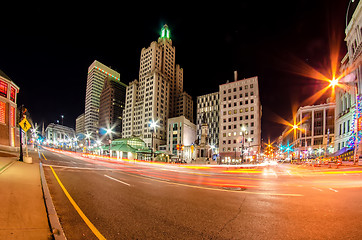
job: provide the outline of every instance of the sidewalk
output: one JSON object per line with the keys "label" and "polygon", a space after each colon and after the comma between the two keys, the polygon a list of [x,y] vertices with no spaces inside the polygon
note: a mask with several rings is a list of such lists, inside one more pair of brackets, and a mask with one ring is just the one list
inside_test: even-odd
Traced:
{"label": "sidewalk", "polygon": [[29,156],[33,157],[33,164],[29,164],[18,161],[18,153],[5,151],[0,151],[0,204],[1,208],[0,213],[0,239],[21,239],[19,240],[32,239],[38,240],[47,239],[52,239],[46,210],[43,197],[40,175],[38,154],[34,152],[29,152]]}

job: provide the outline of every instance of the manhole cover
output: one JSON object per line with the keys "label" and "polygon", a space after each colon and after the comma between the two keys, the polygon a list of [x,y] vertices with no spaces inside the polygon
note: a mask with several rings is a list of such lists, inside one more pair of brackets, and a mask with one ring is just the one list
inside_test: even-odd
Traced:
{"label": "manhole cover", "polygon": [[236,187],[232,186],[231,187],[229,186],[225,186],[223,187],[222,188],[222,189],[234,191],[242,191],[246,190],[246,188],[241,186],[234,186]]}

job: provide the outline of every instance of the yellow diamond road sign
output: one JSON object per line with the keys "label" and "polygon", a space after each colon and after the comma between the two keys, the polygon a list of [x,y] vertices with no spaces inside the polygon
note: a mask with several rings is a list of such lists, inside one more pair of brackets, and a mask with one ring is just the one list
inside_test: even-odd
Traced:
{"label": "yellow diamond road sign", "polygon": [[24,118],[19,124],[22,129],[26,132],[31,128],[31,126],[29,122],[28,122],[26,118]]}

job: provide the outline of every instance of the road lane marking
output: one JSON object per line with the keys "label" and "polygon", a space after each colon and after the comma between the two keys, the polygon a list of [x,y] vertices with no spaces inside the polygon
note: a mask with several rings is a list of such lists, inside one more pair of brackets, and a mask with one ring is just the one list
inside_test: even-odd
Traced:
{"label": "road lane marking", "polygon": [[43,153],[42,151],[42,156],[43,156],[45,160],[47,160],[44,154]]}
{"label": "road lane marking", "polygon": [[339,191],[332,188],[329,188],[329,190],[336,192],[337,192]]}
{"label": "road lane marking", "polygon": [[106,177],[113,180],[128,186],[129,186],[131,185],[127,183],[112,177],[111,177],[107,175],[103,175]]}
{"label": "road lane marking", "polygon": [[91,230],[97,237],[99,239],[104,240],[106,239],[98,230],[90,221],[79,207],[74,200],[70,195],[64,186],[55,172],[52,166],[49,166],[53,173],[53,174],[58,182],[63,191],[75,209],[83,220]]}
{"label": "road lane marking", "polygon": [[323,190],[315,187],[311,187],[314,189],[319,191],[323,191]]}
{"label": "road lane marking", "polygon": [[169,184],[177,185],[186,187],[200,189],[216,191],[229,192],[235,192],[247,194],[262,195],[282,196],[303,197],[301,196],[305,196],[301,194],[285,193],[277,193],[263,192],[259,192],[239,191],[229,190],[223,189],[211,188],[199,186],[183,184],[181,183],[172,182],[165,180],[157,179],[153,177],[153,178],[147,177],[149,176],[131,174],[126,172],[122,172],[127,175],[136,177],[150,180],[164,183]]}

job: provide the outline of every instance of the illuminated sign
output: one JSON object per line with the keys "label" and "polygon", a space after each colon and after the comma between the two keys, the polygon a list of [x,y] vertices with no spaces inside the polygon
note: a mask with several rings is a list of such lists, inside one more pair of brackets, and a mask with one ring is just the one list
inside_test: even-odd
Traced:
{"label": "illuminated sign", "polygon": [[362,130],[362,117],[359,117],[357,123],[357,130],[360,131]]}

